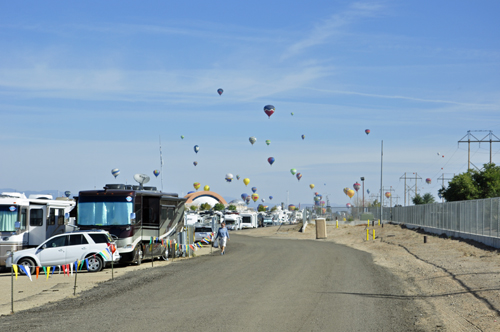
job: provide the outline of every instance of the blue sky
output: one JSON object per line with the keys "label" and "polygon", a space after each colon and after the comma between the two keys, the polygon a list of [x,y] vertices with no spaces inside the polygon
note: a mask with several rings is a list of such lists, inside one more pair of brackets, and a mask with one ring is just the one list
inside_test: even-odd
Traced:
{"label": "blue sky", "polygon": [[[260,197],[274,196],[272,203],[286,202],[288,190],[289,204],[311,203],[315,190],[328,197],[333,205],[344,205],[350,201],[342,190],[365,176],[365,188],[373,193],[380,190],[380,151],[384,141],[384,188],[392,188],[403,204],[404,184],[400,177],[418,172],[418,191],[437,195],[441,176],[449,177],[467,170],[467,145],[456,143],[470,130],[491,130],[500,138],[500,30],[498,1],[315,1],[291,2],[285,1],[219,2],[195,1],[174,2],[156,1],[87,1],[78,3],[61,1],[29,1],[17,2],[1,0],[0,7],[0,142],[4,154],[0,160],[0,187],[21,190],[69,190],[73,192],[102,187],[107,183],[132,183],[135,172],[151,175],[151,185],[161,187],[160,177],[154,178],[153,169],[160,169],[159,136],[163,144],[163,191],[186,194],[197,181],[229,199],[238,197],[255,186]],[[478,166],[489,161],[489,144],[471,145],[472,162]],[[500,142],[493,144],[493,162],[500,163]],[[267,103],[277,107],[270,120],[262,110]],[[225,173],[239,174],[240,181],[225,183]],[[303,176],[299,183],[289,172],[295,167]],[[122,170],[116,181],[111,174],[113,167]],[[266,160],[272,155],[277,160],[271,167]],[[247,188],[240,180],[247,177],[252,181]],[[248,142],[250,135],[258,138],[254,146]],[[193,145],[201,146],[198,155],[193,150]],[[222,97],[215,91],[224,88]],[[431,177],[431,185],[422,181]]]}

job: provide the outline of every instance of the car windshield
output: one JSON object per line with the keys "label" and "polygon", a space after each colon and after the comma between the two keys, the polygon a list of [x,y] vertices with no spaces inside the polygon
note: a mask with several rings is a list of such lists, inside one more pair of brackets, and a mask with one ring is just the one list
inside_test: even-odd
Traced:
{"label": "car windshield", "polygon": [[131,225],[131,220],[130,216],[133,211],[133,200],[131,196],[81,196],[78,201],[77,224],[84,226],[99,226],[122,225]]}
{"label": "car windshield", "polygon": [[15,222],[18,221],[18,207],[15,205],[0,205],[0,231],[10,232],[14,232],[15,230]]}
{"label": "car windshield", "polygon": [[227,225],[230,224],[234,224],[235,222],[235,220],[227,220],[226,218],[225,222]]}

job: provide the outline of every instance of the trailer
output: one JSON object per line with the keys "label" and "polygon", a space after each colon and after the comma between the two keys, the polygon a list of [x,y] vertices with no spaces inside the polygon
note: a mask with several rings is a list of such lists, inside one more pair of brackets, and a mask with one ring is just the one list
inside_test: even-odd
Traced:
{"label": "trailer", "polygon": [[258,226],[257,213],[253,212],[242,212],[241,214],[240,212],[241,220],[241,228],[257,228]]}

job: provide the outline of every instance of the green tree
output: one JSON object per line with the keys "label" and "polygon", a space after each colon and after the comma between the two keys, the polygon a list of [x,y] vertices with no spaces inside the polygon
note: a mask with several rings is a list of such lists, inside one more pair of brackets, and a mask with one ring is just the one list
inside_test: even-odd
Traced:
{"label": "green tree", "polygon": [[426,204],[430,204],[435,202],[435,200],[432,194],[431,193],[427,193],[422,196],[420,194],[416,194],[416,195],[412,200],[412,201],[415,205]]}
{"label": "green tree", "polygon": [[192,211],[195,211],[199,208],[197,206],[193,205],[191,206],[190,207],[191,212]]}
{"label": "green tree", "polygon": [[237,209],[235,205],[230,205],[226,208],[231,211],[236,211],[236,209]]}
{"label": "green tree", "polygon": [[277,210],[277,206],[276,205],[272,207],[270,211],[273,212]]}
{"label": "green tree", "polygon": [[212,208],[210,204],[206,203],[202,203],[204,204],[201,204],[199,208],[201,211],[210,210]]}
{"label": "green tree", "polygon": [[266,210],[266,209],[263,205],[259,205],[258,208],[258,212],[265,212]]}
{"label": "green tree", "polygon": [[218,211],[223,211],[225,208],[224,204],[220,203],[218,203],[214,205],[213,210]]}
{"label": "green tree", "polygon": [[376,199],[369,205],[372,207],[380,207],[380,201],[379,203],[377,199]]}
{"label": "green tree", "polygon": [[500,166],[496,166],[495,164],[483,164],[484,168],[480,171],[474,170],[468,170],[467,172],[456,175],[449,183],[447,188],[440,189],[439,192],[447,201],[455,201],[490,198],[495,197],[500,197]]}

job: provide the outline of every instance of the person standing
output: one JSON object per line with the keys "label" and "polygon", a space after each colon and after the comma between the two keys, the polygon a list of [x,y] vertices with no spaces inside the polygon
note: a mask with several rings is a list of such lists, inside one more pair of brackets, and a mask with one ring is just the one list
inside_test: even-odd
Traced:
{"label": "person standing", "polygon": [[221,255],[224,255],[226,244],[227,246],[227,242],[229,239],[229,234],[227,229],[225,223],[222,223],[220,228],[218,230],[217,234],[216,239],[218,239],[220,248],[221,248]]}

